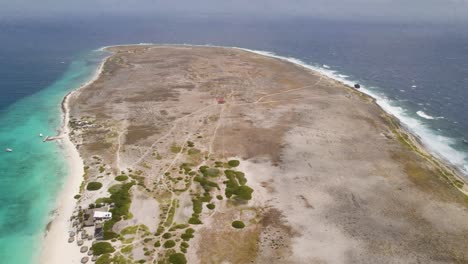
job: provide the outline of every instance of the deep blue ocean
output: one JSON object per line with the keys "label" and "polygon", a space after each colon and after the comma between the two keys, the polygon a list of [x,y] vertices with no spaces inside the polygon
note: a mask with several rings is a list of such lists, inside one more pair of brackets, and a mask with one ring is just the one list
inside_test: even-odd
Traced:
{"label": "deep blue ocean", "polygon": [[[54,207],[55,198],[67,176],[67,165],[59,146],[54,143],[43,143],[37,134],[54,135],[61,125],[60,104],[64,95],[91,78],[105,54],[96,50],[103,46],[134,43],[191,44],[232,46],[272,52],[278,55],[295,58],[347,83],[361,83],[365,91],[375,96],[382,107],[395,115],[426,144],[431,151],[468,173],[468,145],[462,141],[468,137],[468,26],[454,23],[379,23],[309,19],[263,19],[229,18],[217,19],[200,16],[191,18],[173,17],[134,18],[120,17],[10,20],[0,19],[0,257],[2,263],[16,264],[33,263],[39,247],[39,242]],[[12,148],[14,152],[3,152],[7,148]]]}

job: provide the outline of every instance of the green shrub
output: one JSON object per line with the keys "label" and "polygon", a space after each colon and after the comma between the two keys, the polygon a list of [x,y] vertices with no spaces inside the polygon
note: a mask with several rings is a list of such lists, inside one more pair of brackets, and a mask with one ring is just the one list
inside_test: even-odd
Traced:
{"label": "green shrub", "polygon": [[215,205],[210,203],[211,204],[208,204],[206,205],[208,209],[212,210],[215,209]]}
{"label": "green shrub", "polygon": [[108,253],[113,253],[115,250],[113,246],[108,242],[100,242],[96,243],[91,246],[91,250],[92,250],[94,255],[100,255]]}
{"label": "green shrub", "polygon": [[93,191],[98,190],[102,187],[102,183],[98,182],[89,182],[86,188],[89,191]]}
{"label": "green shrub", "polygon": [[189,244],[188,243],[184,241],[185,242],[181,242],[181,248],[188,248],[189,246]]}
{"label": "green shrub", "polygon": [[161,245],[160,241],[156,241],[154,244],[154,247],[160,247]]}
{"label": "green shrub", "polygon": [[114,180],[119,181],[125,181],[129,178],[128,177],[127,175],[120,175],[114,178],[116,179]]}
{"label": "green shrub", "polygon": [[119,192],[119,191],[123,186],[123,184],[114,184],[116,185],[112,185],[108,190],[108,192],[112,194],[115,193]]}
{"label": "green shrub", "polygon": [[110,254],[105,254],[103,255],[102,255],[97,259],[95,263],[98,264],[111,264],[113,260],[112,259]]}
{"label": "green shrub", "polygon": [[203,224],[201,220],[197,217],[191,217],[188,221],[188,223],[195,225]]}
{"label": "green shrub", "polygon": [[95,204],[103,204],[108,203],[106,204],[112,203],[112,199],[109,197],[102,197],[97,199],[96,198]]}
{"label": "green shrub", "polygon": [[121,249],[121,251],[123,254],[127,254],[131,253],[133,249],[133,245],[129,245],[124,247]]}
{"label": "green shrub", "polygon": [[236,228],[237,229],[241,229],[245,227],[245,224],[241,221],[235,220],[237,221],[233,221],[232,223],[232,227]]}
{"label": "green shrub", "polygon": [[110,240],[114,238],[117,238],[118,236],[118,234],[114,232],[110,231],[104,231],[103,235],[103,239],[106,240]]}
{"label": "green shrub", "polygon": [[129,214],[129,210],[131,202],[131,196],[129,192],[130,188],[136,183],[131,182],[130,183],[122,184],[122,186],[114,191],[113,192],[110,197],[110,199],[114,204],[114,208],[110,210],[112,213],[112,219],[105,222],[104,227],[104,231],[110,231],[115,223],[119,221],[124,217],[127,217]]}
{"label": "green shrub", "polygon": [[137,225],[133,226],[128,226],[121,230],[121,235],[125,235],[136,234],[137,231],[139,226]]}
{"label": "green shrub", "polygon": [[245,185],[247,182],[247,178],[246,180],[245,175],[244,173],[239,171],[235,171],[235,175],[240,185]]}
{"label": "green shrub", "polygon": [[185,255],[181,253],[174,253],[169,256],[169,263],[174,264],[186,264],[187,262]]}
{"label": "green shrub", "polygon": [[240,186],[235,193],[237,195],[236,198],[243,200],[250,200],[252,197],[253,189],[248,186]]}
{"label": "green shrub", "polygon": [[218,195],[215,197],[219,200],[223,200],[223,196],[222,195]]}
{"label": "green shrub", "polygon": [[213,177],[218,177],[220,172],[219,169],[215,168],[209,168],[205,169],[203,173],[205,177],[206,176]]}
{"label": "green shrub", "polygon": [[167,240],[163,245],[164,248],[171,248],[175,246],[176,244],[174,240]]}
{"label": "green shrub", "polygon": [[165,233],[165,235],[164,233],[162,237],[165,239],[168,239],[172,237],[172,234],[170,233]]}
{"label": "green shrub", "polygon": [[188,150],[188,154],[191,155],[199,154],[201,152],[200,150],[195,148],[192,148]]}
{"label": "green shrub", "polygon": [[74,199],[80,199],[81,197],[82,196],[78,194],[74,196]]}
{"label": "green shrub", "polygon": [[230,160],[229,159],[228,164],[230,167],[235,167],[239,166],[240,162],[237,160]]}

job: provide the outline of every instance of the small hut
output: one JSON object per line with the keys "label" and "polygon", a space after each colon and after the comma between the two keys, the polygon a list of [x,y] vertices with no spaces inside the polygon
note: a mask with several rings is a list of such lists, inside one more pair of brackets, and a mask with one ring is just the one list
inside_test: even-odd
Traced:
{"label": "small hut", "polygon": [[224,97],[218,97],[217,99],[217,103],[220,104],[224,104],[225,102],[225,101]]}

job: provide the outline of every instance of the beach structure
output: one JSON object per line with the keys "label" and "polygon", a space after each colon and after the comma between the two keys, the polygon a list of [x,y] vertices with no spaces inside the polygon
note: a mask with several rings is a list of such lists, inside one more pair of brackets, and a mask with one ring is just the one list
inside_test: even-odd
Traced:
{"label": "beach structure", "polygon": [[94,221],[103,221],[108,220],[112,218],[112,214],[111,212],[95,211],[94,212],[94,216],[93,214]]}
{"label": "beach structure", "polygon": [[103,240],[103,235],[104,233],[103,228],[103,224],[101,223],[96,223],[94,232],[94,236],[96,240]]}

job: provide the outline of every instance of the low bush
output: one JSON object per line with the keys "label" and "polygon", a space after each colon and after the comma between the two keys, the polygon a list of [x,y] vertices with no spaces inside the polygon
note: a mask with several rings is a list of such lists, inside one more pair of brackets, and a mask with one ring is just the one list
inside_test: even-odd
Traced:
{"label": "low bush", "polygon": [[174,240],[169,240],[167,241],[163,244],[164,249],[165,248],[173,248],[176,244]]}
{"label": "low bush", "polygon": [[195,217],[191,217],[188,221],[188,223],[195,225],[203,224],[201,220],[199,218]]}
{"label": "low bush", "polygon": [[162,237],[165,239],[168,239],[172,237],[172,234],[170,233],[165,233],[165,235],[164,233]]}
{"label": "low bush", "polygon": [[206,207],[211,210],[215,209],[215,205],[210,203],[211,204],[207,204]]}
{"label": "low bush", "polygon": [[91,250],[92,250],[94,255],[100,255],[108,253],[111,253],[115,252],[115,248],[108,242],[97,242],[91,246]]}
{"label": "low bush", "polygon": [[174,253],[169,256],[169,263],[174,264],[186,264],[187,262],[185,255],[181,253]]}
{"label": "low bush", "polygon": [[235,167],[239,166],[240,162],[237,160],[230,160],[229,159],[228,164],[230,167]]}
{"label": "low bush", "polygon": [[236,228],[237,229],[241,229],[245,227],[245,224],[241,221],[235,220],[237,221],[233,221],[232,223],[232,227]]}
{"label": "low bush", "polygon": [[114,232],[110,231],[105,231],[103,234],[103,239],[106,240],[110,240],[118,237],[118,234]]}
{"label": "low bush", "polygon": [[114,180],[119,181],[125,181],[129,178],[128,177],[127,175],[120,175],[114,178],[116,179]]}
{"label": "low bush", "polygon": [[102,187],[102,183],[98,182],[89,182],[87,185],[86,189],[89,191],[93,191],[98,190]]}
{"label": "low bush", "polygon": [[105,254],[101,256],[96,260],[96,262],[94,263],[99,264],[111,264],[113,261],[110,254]]}

